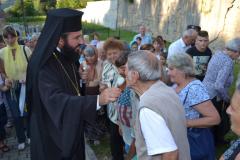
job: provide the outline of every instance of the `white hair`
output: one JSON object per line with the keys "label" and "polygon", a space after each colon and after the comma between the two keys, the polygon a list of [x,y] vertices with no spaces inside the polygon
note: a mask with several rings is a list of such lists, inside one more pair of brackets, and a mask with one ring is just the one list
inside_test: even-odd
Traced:
{"label": "white hair", "polygon": [[144,81],[159,80],[161,75],[161,71],[159,61],[153,53],[147,51],[141,50],[129,54],[128,59],[128,69],[129,71],[133,70],[138,72],[140,77],[139,79],[140,81]]}
{"label": "white hair", "polygon": [[183,32],[183,37],[189,36],[187,37],[192,36],[193,36],[197,34],[197,31],[194,29],[188,29]]}
{"label": "white hair", "polygon": [[178,53],[180,54],[175,54],[171,56],[167,59],[167,63],[169,67],[174,67],[182,71],[187,75],[185,76],[195,76],[194,69],[193,61],[191,57],[188,54],[184,53]]}
{"label": "white hair", "polygon": [[237,52],[240,52],[240,38],[238,37],[236,38],[235,38],[227,42],[225,47],[229,50]]}

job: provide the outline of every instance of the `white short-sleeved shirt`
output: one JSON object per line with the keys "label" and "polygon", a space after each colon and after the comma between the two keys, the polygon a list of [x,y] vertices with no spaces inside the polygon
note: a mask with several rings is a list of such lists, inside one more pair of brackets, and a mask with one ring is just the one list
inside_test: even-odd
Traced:
{"label": "white short-sleeved shirt", "polygon": [[191,45],[187,46],[186,45],[181,37],[180,39],[179,39],[171,44],[168,49],[168,56],[167,58],[171,57],[172,55],[177,54],[185,53],[187,49],[188,49],[192,46]]}
{"label": "white short-sleeved shirt", "polygon": [[155,155],[173,151],[177,150],[177,147],[172,135],[169,129],[166,124],[165,120],[159,115],[155,112],[148,108],[143,108],[140,110],[139,117],[141,126],[141,130],[143,134],[146,144],[148,155],[152,156]]}

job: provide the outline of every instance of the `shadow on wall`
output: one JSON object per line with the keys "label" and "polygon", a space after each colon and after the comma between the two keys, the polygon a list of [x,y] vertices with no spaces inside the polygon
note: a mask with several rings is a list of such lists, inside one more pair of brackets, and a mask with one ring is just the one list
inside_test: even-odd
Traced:
{"label": "shadow on wall", "polygon": [[[200,25],[200,14],[198,10],[198,5],[196,1],[182,0],[176,1],[178,0],[170,0],[172,1],[163,0],[161,5],[162,15],[162,16],[158,17],[161,19],[158,28],[159,30],[167,40],[172,41],[172,42],[178,39],[182,36],[183,31],[188,27],[186,26],[192,24],[195,25]],[[169,6],[166,10],[165,6]]]}
{"label": "shadow on wall", "polygon": [[[119,0],[118,7],[118,15],[117,17],[118,21],[117,26],[125,29],[134,31],[138,31],[138,27],[143,24],[148,28],[148,32],[150,32],[153,36],[162,35],[166,40],[170,41],[174,41],[180,37],[182,33],[186,28],[188,24],[200,25],[200,16],[198,6],[196,1],[182,0],[161,0],[163,1],[155,0],[142,0],[134,1],[134,3],[129,3],[128,0]],[[115,1],[111,1],[112,4]]]}
{"label": "shadow on wall", "polygon": [[[131,3],[127,0],[111,0],[110,5],[111,9],[104,15],[104,21],[114,21],[113,19],[109,19],[109,16],[116,16],[117,28],[122,28],[128,30],[137,32],[140,25],[143,24],[148,28],[148,32],[154,36],[161,35],[168,41],[172,42],[180,38],[183,32],[189,24],[200,25],[203,29],[208,31],[210,35],[210,40],[215,38],[215,32],[219,33],[218,32],[218,28],[222,28],[221,23],[223,21],[221,11],[228,8],[228,6],[223,7],[225,3],[222,1],[218,1],[218,3],[212,6],[209,1],[205,0],[200,1],[184,0],[144,0],[134,0],[134,3]],[[223,28],[221,34],[211,47],[215,50],[220,48],[224,45],[226,37]],[[214,23],[218,24],[218,26],[213,26]],[[230,22],[226,21],[226,25]],[[216,0],[213,2],[217,2]]]}

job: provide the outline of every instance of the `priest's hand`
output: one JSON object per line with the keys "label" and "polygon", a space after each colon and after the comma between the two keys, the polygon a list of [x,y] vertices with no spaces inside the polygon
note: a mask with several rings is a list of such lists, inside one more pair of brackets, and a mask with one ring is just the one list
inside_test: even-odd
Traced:
{"label": "priest's hand", "polygon": [[108,103],[116,101],[119,96],[120,96],[121,92],[122,91],[118,88],[106,88],[106,89],[102,91],[99,97],[99,104],[100,106],[108,104]]}

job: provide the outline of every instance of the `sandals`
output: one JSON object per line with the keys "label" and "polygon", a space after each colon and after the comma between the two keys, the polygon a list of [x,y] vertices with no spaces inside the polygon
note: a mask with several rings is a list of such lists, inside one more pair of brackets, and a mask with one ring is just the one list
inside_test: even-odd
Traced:
{"label": "sandals", "polygon": [[3,152],[7,152],[11,149],[5,144],[1,147],[0,146],[0,150]]}

